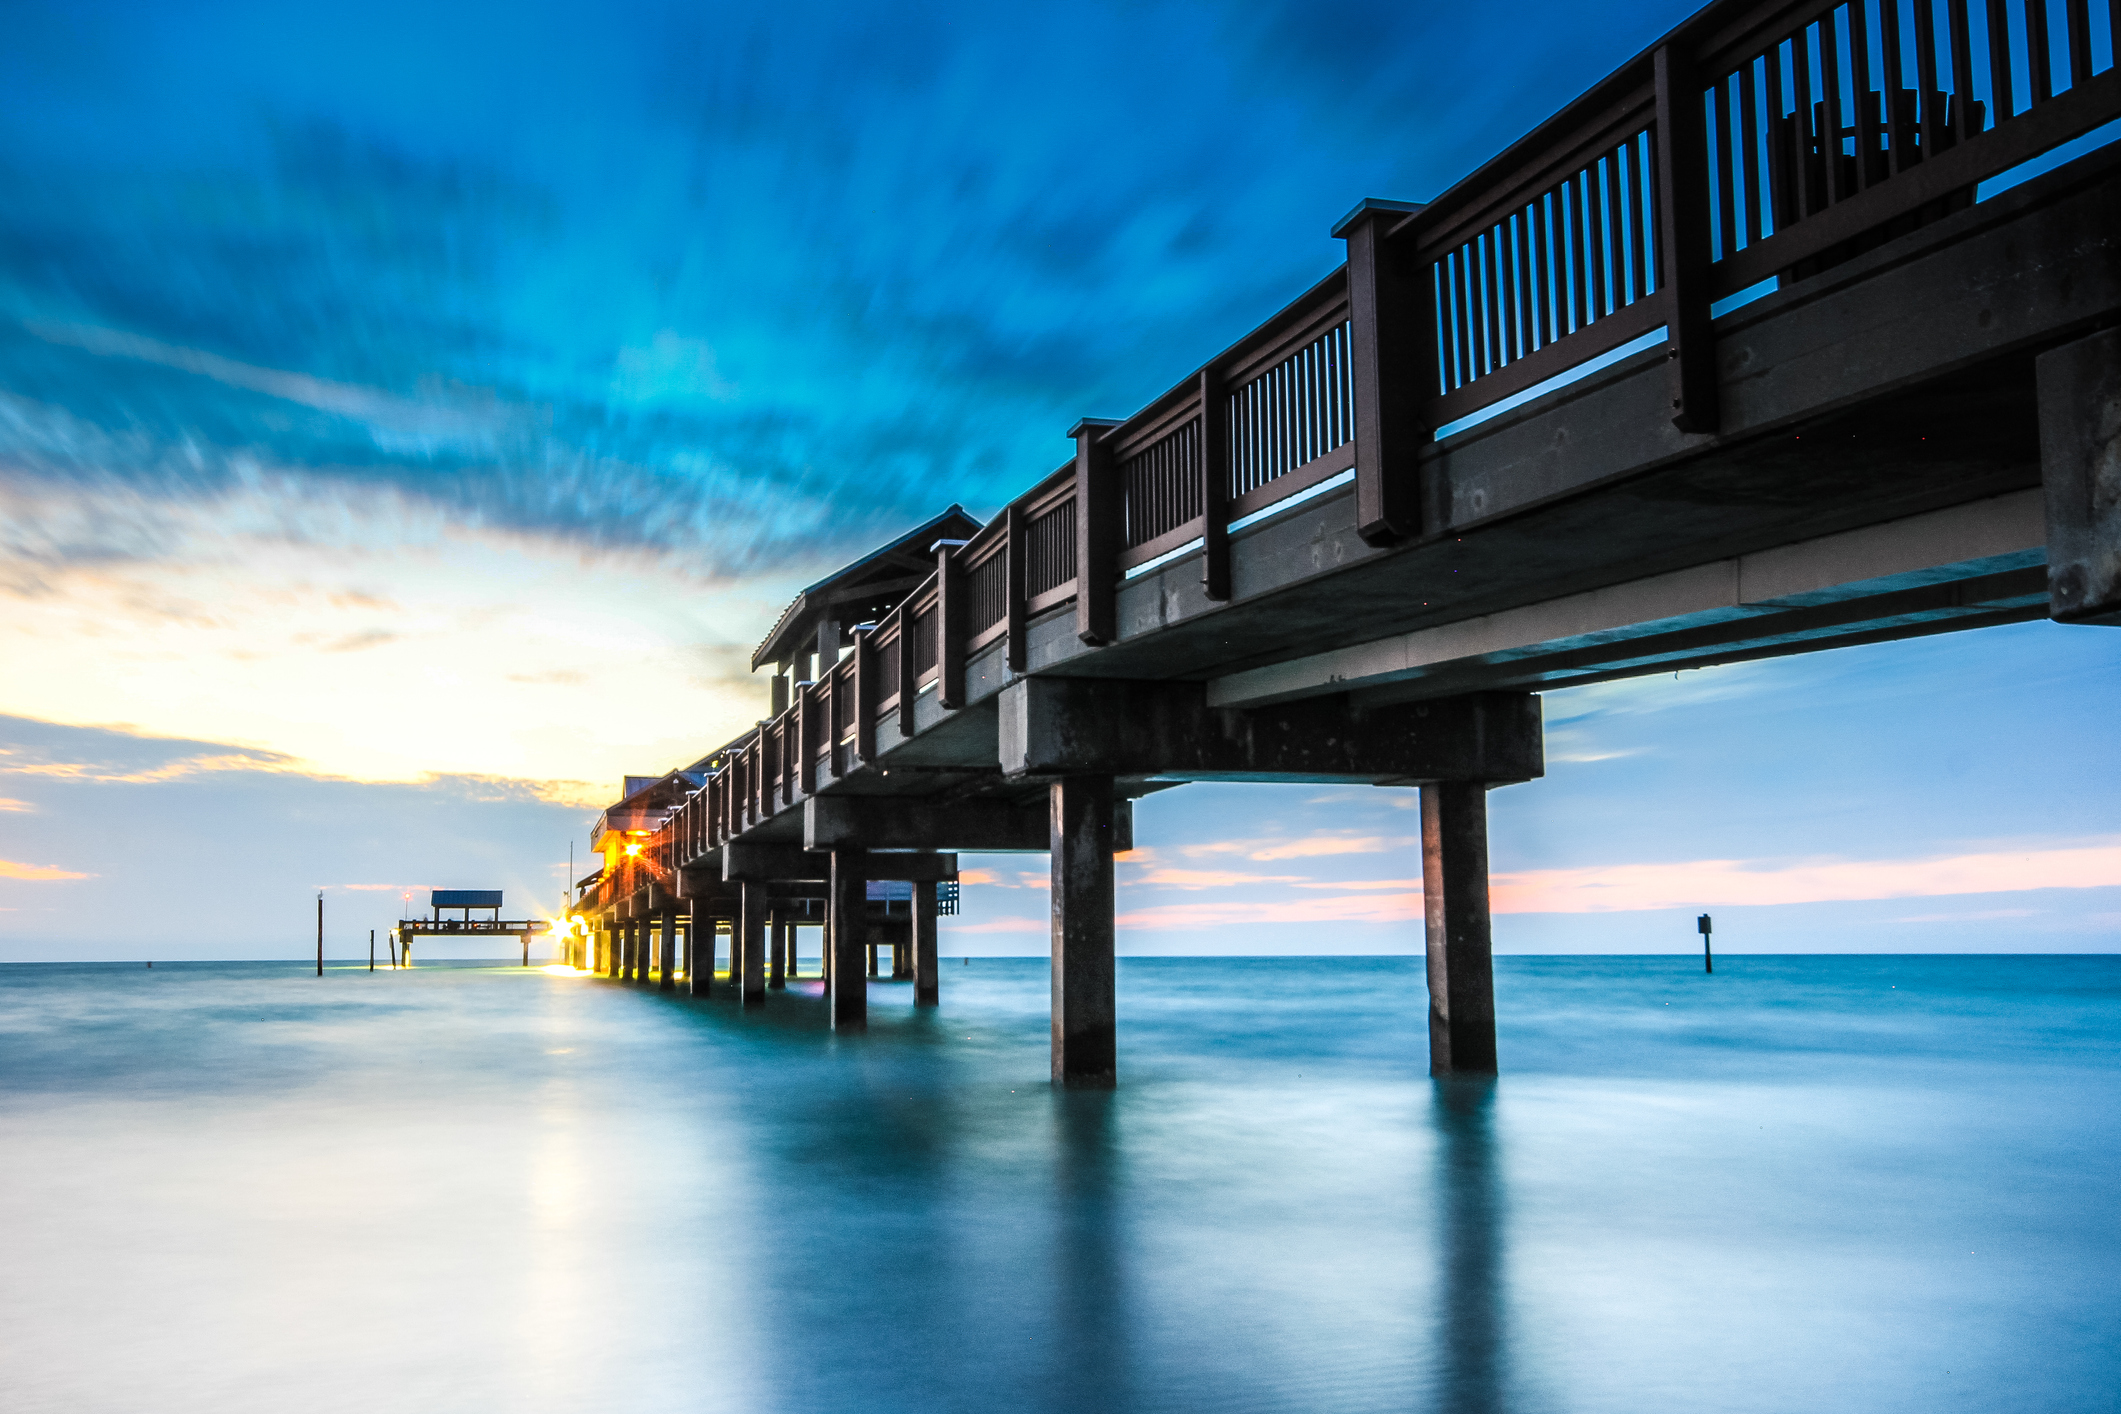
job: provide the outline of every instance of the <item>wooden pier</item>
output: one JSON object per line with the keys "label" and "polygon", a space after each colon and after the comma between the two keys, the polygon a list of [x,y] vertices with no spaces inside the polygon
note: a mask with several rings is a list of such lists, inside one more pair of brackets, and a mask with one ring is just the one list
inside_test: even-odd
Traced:
{"label": "wooden pier", "polygon": [[[1046,852],[1052,869],[1053,1077],[1066,1085],[1115,1083],[1113,854],[1132,843],[1132,800],[1191,780],[1360,783],[1421,789],[1432,1070],[1495,1071],[1484,792],[1544,773],[1537,689],[2025,620],[2121,624],[2121,146],[2098,149],[1977,203],[1978,185],[2121,116],[2121,71],[2099,61],[2086,0],[2064,4],[2067,34],[2047,34],[2047,6],[1949,1],[1898,8],[1730,2],[1710,5],[1433,202],[1362,201],[1337,225],[1347,263],[1129,418],[1079,420],[1074,454],[983,524],[954,507],[803,592],[753,656],[772,676],[769,719],[678,772],[632,780],[596,827],[605,867],[577,886],[585,966],[704,992],[714,973],[676,955],[680,924],[696,952],[726,922],[747,1003],[785,977],[794,920],[823,924],[833,1025],[864,1024],[870,940],[907,948],[922,1002],[935,1002],[935,887],[954,878],[954,850]],[[877,880],[911,884],[903,917],[868,889]]]}

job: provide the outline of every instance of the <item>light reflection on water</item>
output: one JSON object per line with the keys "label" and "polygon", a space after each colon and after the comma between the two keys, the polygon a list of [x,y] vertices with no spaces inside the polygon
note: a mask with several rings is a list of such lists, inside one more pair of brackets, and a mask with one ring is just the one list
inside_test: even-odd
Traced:
{"label": "light reflection on water", "polygon": [[1123,961],[1121,1091],[1062,1095],[1046,1086],[1046,978],[1037,962],[984,960],[946,971],[941,1010],[915,1012],[906,984],[876,986],[867,1037],[833,1037],[811,985],[752,1013],[533,969],[429,967],[391,974],[249,964],[0,968],[0,1405],[11,1410],[1888,1410],[2114,1410],[2121,1385],[2121,1180],[2121,958],[1731,958],[1707,979],[1686,959],[1504,959],[1499,972],[1504,1078],[1439,1084],[1422,1074],[1423,998],[1417,959]]}

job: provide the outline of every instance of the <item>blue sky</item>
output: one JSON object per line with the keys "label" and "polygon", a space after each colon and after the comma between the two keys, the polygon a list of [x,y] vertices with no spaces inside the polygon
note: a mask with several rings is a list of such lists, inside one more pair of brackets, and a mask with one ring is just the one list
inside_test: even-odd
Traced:
{"label": "blue sky", "polygon": [[[1329,225],[1361,196],[1432,196],[1656,36],[1691,7],[1126,6],[127,6],[15,4],[0,75],[0,521],[0,957],[249,955],[305,938],[312,888],[329,887],[352,938],[405,886],[491,883],[555,898],[567,847],[621,774],[673,766],[752,719],[764,697],[742,660],[795,586],[953,500],[983,514],[1063,458],[1077,416],[1126,413],[1333,267]],[[1555,696],[1551,779],[1495,796],[1497,869],[1520,872],[1519,903],[1580,904],[1591,895],[1550,870],[1781,860],[1786,893],[1849,891],[1792,862],[1975,859],[2030,848],[2091,880],[2114,847],[2114,760],[2096,716],[2113,692],[2121,635],[2036,627]],[[1374,802],[1197,786],[1145,804],[1143,840],[1165,854],[1131,863],[1129,947],[1342,950],[1410,944],[1390,905],[1283,929],[1145,909],[1377,896],[1416,871],[1402,852],[1252,860],[1239,838],[1403,839],[1406,811]],[[1999,892],[1766,904],[1789,947],[1812,935],[1883,947],[1921,927],[1954,946],[2112,946],[2115,888],[2045,888],[2041,910]],[[1621,947],[1641,940],[1615,909],[1505,914],[1504,945]],[[1005,887],[973,892],[959,946],[1031,950],[1035,892]],[[1963,921],[1833,931],[1864,909]],[[1621,874],[1635,895],[1732,883]],[[1214,868],[1255,881],[1149,883]]]}

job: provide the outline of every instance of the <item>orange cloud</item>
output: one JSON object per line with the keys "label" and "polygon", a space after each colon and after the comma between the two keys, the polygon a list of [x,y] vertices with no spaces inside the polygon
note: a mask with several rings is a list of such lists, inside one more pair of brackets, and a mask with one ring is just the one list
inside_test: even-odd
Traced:
{"label": "orange cloud", "polygon": [[999,877],[993,871],[984,869],[961,869],[958,877],[960,885],[992,885],[1000,883]]}
{"label": "orange cloud", "polygon": [[1419,878],[1341,881],[1314,881],[1299,883],[1297,887],[1309,889],[1333,889],[1366,891],[1389,890],[1421,890],[1423,881]]}
{"label": "orange cloud", "polygon": [[1223,854],[1241,854],[1250,859],[1263,862],[1286,859],[1377,853],[1418,844],[1418,837],[1319,835],[1298,839],[1238,839],[1183,846],[1180,852],[1189,858]]}
{"label": "orange cloud", "polygon": [[0,878],[28,881],[76,880],[95,877],[91,874],[69,871],[53,866],[39,866],[0,859]]}
{"label": "orange cloud", "polygon": [[1050,928],[1049,922],[1043,919],[1008,917],[990,920],[982,923],[963,925],[954,924],[948,925],[948,931],[952,934],[1019,933],[1047,933]]}

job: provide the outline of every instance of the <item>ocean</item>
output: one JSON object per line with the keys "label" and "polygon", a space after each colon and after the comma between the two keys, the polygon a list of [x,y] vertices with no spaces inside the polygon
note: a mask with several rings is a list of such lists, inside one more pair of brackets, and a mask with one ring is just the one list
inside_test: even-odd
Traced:
{"label": "ocean", "polygon": [[915,1010],[909,983],[875,983],[866,1035],[833,1036],[811,981],[753,1011],[513,965],[424,963],[412,972],[299,964],[0,965],[0,1409],[94,1411],[981,1411],[2102,1411],[2121,1410],[2121,956],[1728,956],[1704,977],[1698,956],[1499,959],[1501,1080],[1438,1082],[1425,1074],[1425,992],[1418,958],[1122,959],[1118,1091],[1059,1094],[1047,1082],[1047,972],[1037,959],[945,959],[941,1008]]}

